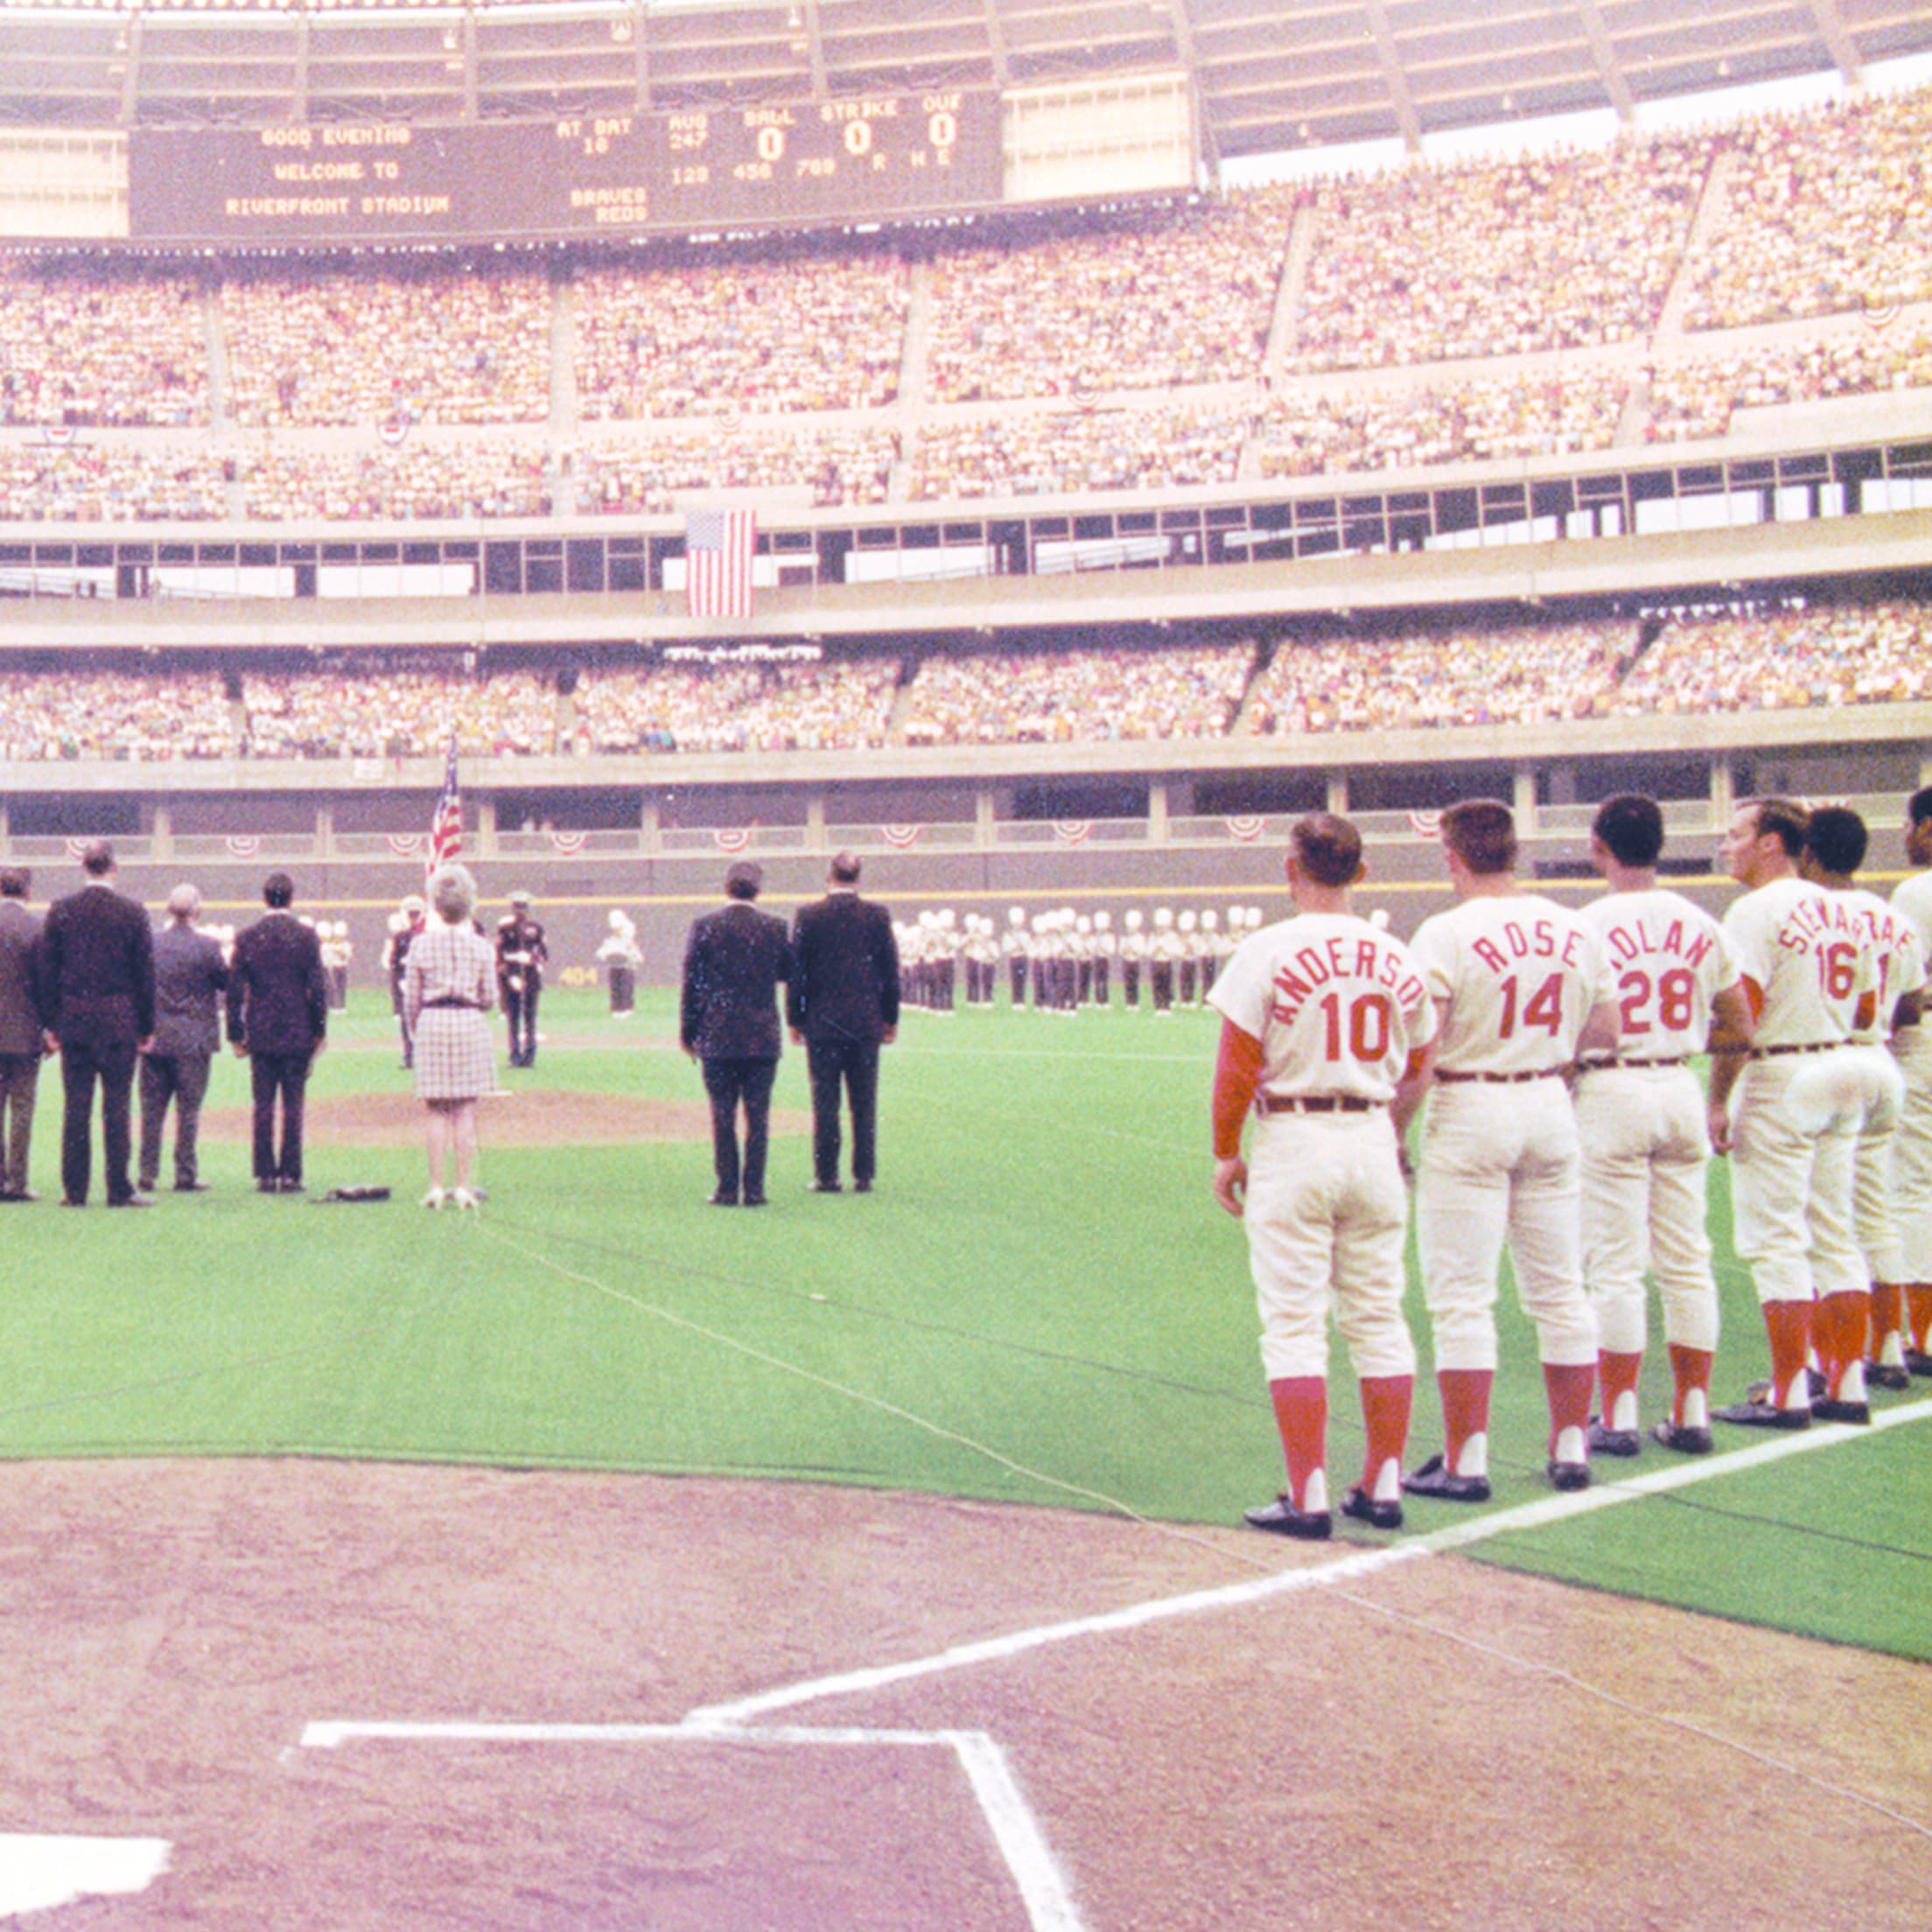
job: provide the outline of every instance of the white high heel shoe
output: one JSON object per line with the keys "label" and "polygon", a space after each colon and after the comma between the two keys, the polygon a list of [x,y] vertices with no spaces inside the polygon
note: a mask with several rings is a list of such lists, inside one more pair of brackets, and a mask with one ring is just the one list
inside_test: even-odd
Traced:
{"label": "white high heel shoe", "polygon": [[438,1210],[444,1206],[447,1197],[444,1189],[438,1186],[432,1186],[423,1197],[420,1204],[423,1208],[430,1210]]}
{"label": "white high heel shoe", "polygon": [[478,1194],[466,1187],[456,1187],[449,1197],[452,1205],[462,1211],[475,1211],[480,1204]]}

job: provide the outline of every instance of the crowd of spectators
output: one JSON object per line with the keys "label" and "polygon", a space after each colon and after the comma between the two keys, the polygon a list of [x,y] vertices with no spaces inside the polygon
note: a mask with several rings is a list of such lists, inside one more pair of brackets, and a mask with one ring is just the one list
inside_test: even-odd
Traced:
{"label": "crowd of spectators", "polygon": [[1615,691],[1611,709],[1617,713],[1710,713],[1932,700],[1932,606],[1896,599],[1872,605],[1822,605],[1760,612],[1695,612],[1671,616]]}
{"label": "crowd of spectators", "polygon": [[930,425],[920,432],[909,464],[911,496],[916,500],[961,499],[1173,487],[1236,480],[1253,419],[1246,407],[1179,406],[1160,410],[1060,410]]}
{"label": "crowd of spectators", "polygon": [[444,753],[454,735],[459,755],[541,755],[556,750],[558,705],[554,681],[530,671],[504,671],[484,678],[453,668],[368,671],[344,670],[244,675],[245,754],[253,759],[417,756]]}
{"label": "crowd of spectators", "polygon": [[1610,149],[1441,166],[1412,164],[1392,172],[1325,182],[1315,193],[1313,243],[1291,365],[1306,372],[1491,357],[1541,350],[1587,348],[1643,336],[1655,326],[1682,258],[1714,150],[1714,137],[1662,136],[1621,140]]}
{"label": "crowd of spectators", "polygon": [[1615,440],[1630,388],[1625,371],[1581,363],[1538,375],[1328,398],[1284,388],[1271,398],[1262,419],[1260,459],[1264,475],[1312,475],[1326,472],[1394,468],[1461,461],[1511,459],[1606,448]]}
{"label": "crowd of spectators", "polygon": [[1255,685],[1244,713],[1248,728],[1258,733],[1303,733],[1533,723],[1604,715],[1611,707],[1618,678],[1636,648],[1636,626],[1626,621],[1602,620],[1576,623],[1451,626],[1282,643]]}
{"label": "crowd of spectators", "polygon": [[576,276],[578,410],[583,419],[672,417],[725,413],[845,410],[879,407],[898,394],[910,298],[909,272],[895,256],[878,251],[760,256],[742,251],[688,267],[649,269],[594,267]]}
{"label": "crowd of spectators", "polygon": [[230,757],[237,746],[238,718],[217,673],[132,674],[94,669],[74,671],[0,669],[0,761],[20,762],[72,760],[153,761]]}
{"label": "crowd of spectators", "polygon": [[638,440],[589,442],[572,450],[569,458],[578,506],[583,509],[613,514],[662,514],[671,509],[678,492],[729,489],[808,490],[816,506],[878,504],[886,500],[899,440],[884,424],[846,426],[827,424],[790,430],[755,430],[741,425],[695,436],[651,435]]}
{"label": "crowd of spectators", "polygon": [[1082,740],[1219,738],[1236,714],[1255,660],[1251,644],[1232,644],[946,655],[928,654],[908,686],[901,730],[907,744],[1058,743]]}
{"label": "crowd of spectators", "polygon": [[1726,436],[1738,410],[1872,393],[1904,387],[1932,387],[1932,331],[1894,324],[1883,327],[1844,332],[1801,345],[1743,346],[1720,355],[1707,354],[1654,369],[1647,434],[1650,440],[1684,440]]}
{"label": "crowd of spectators", "polygon": [[228,514],[224,462],[208,450],[81,443],[60,445],[30,444],[0,446],[0,522],[198,522],[220,519]]}
{"label": "crowd of spectators", "polygon": [[1802,115],[1770,115],[1743,122],[1726,136],[1733,154],[1728,219],[1690,266],[1684,325],[1692,329],[1727,328],[1932,298],[1932,89],[1848,100]]}
{"label": "crowd of spectators", "polygon": [[0,257],[0,424],[69,426],[200,426],[210,421],[206,338],[200,288],[191,279],[151,267],[82,258],[39,261]]}
{"label": "crowd of spectators", "polygon": [[439,757],[452,740],[464,757],[878,749],[888,744],[971,745],[1222,738],[1236,729],[1261,735],[1516,724],[1610,717],[1932,702],[1932,603],[1896,599],[1879,603],[1690,610],[1663,618],[1647,645],[1635,618],[1448,626],[1283,640],[1257,677],[1252,643],[926,655],[909,676],[898,656],[584,669],[568,696],[551,671],[346,659],[322,669],[0,670],[0,761]]}
{"label": "crowd of spectators", "polygon": [[241,425],[500,424],[543,422],[550,412],[551,300],[548,276],[540,270],[502,266],[487,256],[452,261],[386,258],[366,267],[312,271],[277,260],[255,270],[231,264],[219,296],[228,363],[228,413]]}
{"label": "crowd of spectators", "polygon": [[898,658],[866,658],[795,664],[654,665],[644,669],[586,672],[575,693],[578,742],[587,752],[749,752],[872,748],[884,746],[902,671]]}
{"label": "crowd of spectators", "polygon": [[945,251],[934,262],[928,382],[933,401],[958,402],[1178,387],[1252,379],[1259,370],[1284,264],[1293,206],[1292,191],[1275,187],[1231,192],[1222,204],[1172,214],[1102,216],[1053,232],[1032,231],[1018,244]]}
{"label": "crowd of spectators", "polygon": [[318,519],[332,521],[396,521],[547,516],[551,506],[545,445],[435,442],[414,436],[401,445],[359,451],[271,449],[243,458],[247,514],[253,521],[277,522]]}

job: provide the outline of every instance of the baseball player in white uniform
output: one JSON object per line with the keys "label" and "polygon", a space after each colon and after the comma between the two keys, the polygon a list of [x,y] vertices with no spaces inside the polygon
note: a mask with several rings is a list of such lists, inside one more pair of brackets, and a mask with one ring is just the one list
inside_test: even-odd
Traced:
{"label": "baseball player in white uniform", "polygon": [[1916,926],[1893,906],[1854,882],[1868,846],[1867,829],[1858,814],[1841,806],[1814,809],[1807,829],[1803,874],[1854,906],[1877,956],[1878,993],[1871,1009],[1857,1014],[1852,1047],[1833,1059],[1845,1082],[1844,1099],[1857,1110],[1853,1172],[1853,1234],[1865,1259],[1872,1298],[1866,1312],[1875,1334],[1882,1312],[1890,1327],[1889,1354],[1866,1363],[1870,1340],[1862,1320],[1852,1333],[1853,1311],[1846,1310],[1844,1334],[1834,1334],[1823,1305],[1814,1311],[1814,1342],[1827,1379],[1827,1398],[1848,1407],[1864,1400],[1865,1390],[1842,1393],[1855,1359],[1868,1385],[1900,1390],[1910,1384],[1896,1330],[1904,1281],[1903,1250],[1894,1191],[1894,1146],[1904,1100],[1904,1080],[1890,1044],[1899,1031],[1909,1032],[1919,1021],[1927,979],[1924,945]]}
{"label": "baseball player in white uniform", "polygon": [[[1317,813],[1295,824],[1285,869],[1298,916],[1256,931],[1232,955],[1210,998],[1224,1018],[1213,1097],[1215,1200],[1245,1225],[1262,1326],[1261,1349],[1287,1466],[1288,1488],[1276,1501],[1244,1512],[1251,1527],[1305,1540],[1328,1538],[1333,1521],[1326,1472],[1327,1327],[1332,1309],[1358,1376],[1368,1443],[1362,1481],[1344,1493],[1341,1513],[1385,1530],[1402,1526],[1401,1468],[1412,1402],[1415,1348],[1402,1312],[1407,1201],[1398,1161],[1397,1096],[1418,1097],[1437,1016],[1415,959],[1402,943],[1352,914],[1348,888],[1362,875],[1362,840],[1347,820]],[[1255,1118],[1245,1160],[1242,1136],[1250,1113]]]}
{"label": "baseball player in white uniform", "polygon": [[1656,1441],[1686,1454],[1710,1452],[1709,1392],[1719,1318],[1706,1214],[1707,1126],[1704,1089],[1690,1062],[1705,1049],[1714,1010],[1739,1040],[1748,1040],[1752,1018],[1733,953],[1717,920],[1687,899],[1657,886],[1656,863],[1665,838],[1662,813],[1650,798],[1627,794],[1605,802],[1592,824],[1592,860],[1611,890],[1581,911],[1601,941],[1616,983],[1620,1035],[1615,1052],[1582,1057],[1575,1097],[1582,1158],[1582,1231],[1585,1279],[1599,1325],[1600,1418],[1589,1429],[1592,1452],[1634,1457],[1641,1448],[1637,1386],[1646,1340],[1645,1264],[1656,1279],[1674,1382],[1671,1413],[1650,1432]]}
{"label": "baseball player in white uniform", "polygon": [[[1798,875],[1809,814],[1791,801],[1768,797],[1740,805],[1720,847],[1720,864],[1748,890],[1728,908],[1722,923],[1737,952],[1757,1025],[1748,1046],[1715,1030],[1709,1107],[1712,1144],[1732,1157],[1734,1244],[1750,1265],[1767,1326],[1772,1376],[1764,1393],[1712,1411],[1725,1423],[1791,1430],[1809,1428],[1815,1412],[1806,1368],[1816,1339],[1821,1352],[1856,1320],[1861,1339],[1869,1311],[1868,1278],[1852,1232],[1853,1114],[1834,1090],[1842,1075],[1831,1063],[1848,1046],[1861,1000],[1876,998],[1872,958],[1855,909]],[[1846,1393],[1834,1388],[1819,1412],[1832,1419],[1851,1419],[1864,1404],[1862,1365]]]}
{"label": "baseball player in white uniform", "polygon": [[[1905,1281],[1901,1308],[1873,1304],[1876,1352],[1881,1363],[1895,1358],[1913,1375],[1932,1377],[1932,1020],[1923,1019],[1895,1029],[1892,1047],[1906,1087],[1894,1156],[1894,1209],[1899,1218]],[[1890,904],[1916,927],[1928,960],[1932,960],[1932,786],[1915,792],[1908,804],[1905,833],[1908,858],[1918,871],[1895,888]]]}
{"label": "baseball player in white uniform", "polygon": [[1494,1312],[1502,1249],[1508,1237],[1522,1308],[1536,1326],[1550,1418],[1547,1474],[1558,1489],[1581,1489],[1589,1484],[1587,1432],[1599,1354],[1596,1322],[1584,1289],[1579,1232],[1580,1161],[1576,1118],[1565,1078],[1583,1046],[1614,1050],[1618,1039],[1615,981],[1595,930],[1575,912],[1517,885],[1515,822],[1506,804],[1478,799],[1444,812],[1441,836],[1457,906],[1423,922],[1413,946],[1442,1018],[1422,1145],[1417,1200],[1418,1230],[1445,1423],[1445,1448],[1405,1479],[1409,1493],[1454,1501],[1488,1500],[1488,1430],[1498,1345]]}

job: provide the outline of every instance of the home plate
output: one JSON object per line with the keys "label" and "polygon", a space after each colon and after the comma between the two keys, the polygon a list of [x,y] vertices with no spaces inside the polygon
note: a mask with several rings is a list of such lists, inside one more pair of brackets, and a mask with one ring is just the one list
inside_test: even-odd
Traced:
{"label": "home plate", "polygon": [[0,1834],[0,1914],[10,1915],[68,1905],[86,1896],[132,1894],[144,1889],[166,1870],[169,1842],[161,1839]]}

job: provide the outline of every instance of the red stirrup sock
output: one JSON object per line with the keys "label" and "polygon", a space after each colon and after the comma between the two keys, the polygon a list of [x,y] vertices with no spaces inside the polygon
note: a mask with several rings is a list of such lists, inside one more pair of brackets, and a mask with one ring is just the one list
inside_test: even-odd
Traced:
{"label": "red stirrup sock", "polygon": [[1809,1409],[1810,1404],[1805,1373],[1812,1340],[1814,1304],[1810,1299],[1767,1301],[1762,1307],[1771,1355],[1771,1387],[1768,1398],[1773,1406]]}
{"label": "red stirrup sock", "polygon": [[1270,1388],[1288,1472],[1290,1501],[1296,1509],[1317,1514],[1328,1509],[1325,1468],[1327,1402],[1325,1379],[1318,1376],[1272,1380]]}
{"label": "red stirrup sock", "polygon": [[1360,1386],[1367,1441],[1362,1488],[1372,1500],[1400,1501],[1400,1478],[1412,1410],[1413,1376],[1363,1377]]}
{"label": "red stirrup sock", "polygon": [[1596,1369],[1600,1396],[1600,1414],[1604,1428],[1625,1432],[1635,1432],[1639,1420],[1637,1390],[1642,1358],[1641,1352],[1630,1354],[1600,1351]]}
{"label": "red stirrup sock", "polygon": [[1714,1361],[1713,1352],[1674,1343],[1670,1346],[1675,1387],[1671,1421],[1677,1425],[1696,1428],[1709,1427],[1709,1391]]}
{"label": "red stirrup sock", "polygon": [[1438,1390],[1444,1412],[1446,1466],[1451,1474],[1474,1476],[1487,1475],[1487,1438],[1494,1370],[1443,1369],[1438,1371]]}

